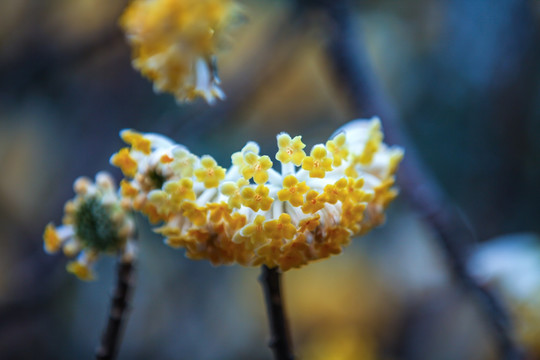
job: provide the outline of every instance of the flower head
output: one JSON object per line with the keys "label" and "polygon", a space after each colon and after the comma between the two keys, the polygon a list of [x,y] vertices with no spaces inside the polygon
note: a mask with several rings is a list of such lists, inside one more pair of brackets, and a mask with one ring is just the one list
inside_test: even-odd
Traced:
{"label": "flower head", "polygon": [[[147,203],[151,204],[163,224],[154,230],[165,237],[165,242],[171,246],[184,248],[188,257],[194,259],[208,259],[214,264],[228,264],[233,262],[254,266],[264,264],[284,270],[304,265],[312,261],[340,253],[354,235],[363,234],[384,221],[384,210],[398,192],[393,188],[395,171],[403,153],[401,149],[387,147],[382,141],[379,121],[375,118],[370,120],[357,120],[346,125],[325,144],[314,145],[309,156],[305,155],[299,136],[292,138],[284,133],[278,136],[279,150],[275,158],[282,163],[281,173],[273,169],[271,160],[267,156],[259,155],[259,146],[249,141],[242,150],[232,155],[232,165],[227,169],[220,167],[214,159],[206,155],[200,159],[178,144],[168,144],[172,151],[153,146],[148,158],[162,158],[154,153],[170,153],[172,160],[161,164],[159,168],[166,178],[161,187],[149,192]],[[130,155],[135,158],[143,152],[131,144]],[[144,167],[138,162],[136,180]]]}
{"label": "flower head", "polygon": [[56,253],[62,249],[67,256],[72,257],[78,255],[77,259],[67,264],[67,270],[84,280],[92,280],[94,276],[92,265],[101,253],[111,253],[120,252],[123,256],[124,261],[131,261],[134,255],[134,222],[129,212],[123,208],[111,176],[103,171],[96,175],[95,182],[83,177],[76,180],[74,184],[76,197],[66,203],[63,225],[56,227],[51,223],[46,226],[43,237],[45,251],[49,253]]}
{"label": "flower head", "polygon": [[153,81],[155,92],[170,92],[181,102],[192,100],[196,97],[202,97],[209,103],[213,103],[216,98],[223,99],[225,95],[220,88],[215,64],[212,60],[239,10],[234,1],[230,0],[134,0],[127,8],[121,18],[120,22],[133,49],[133,66],[146,77]]}

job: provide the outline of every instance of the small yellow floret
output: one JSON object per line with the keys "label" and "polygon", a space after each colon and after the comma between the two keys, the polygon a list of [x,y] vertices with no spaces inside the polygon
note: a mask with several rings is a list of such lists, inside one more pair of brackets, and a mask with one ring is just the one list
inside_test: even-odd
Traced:
{"label": "small yellow floret", "polygon": [[309,156],[305,157],[302,163],[302,169],[309,171],[310,177],[319,178],[324,178],[327,171],[332,171],[332,164],[333,160],[327,156],[327,151],[324,146],[319,144],[314,147],[311,152]]}
{"label": "small yellow floret", "polygon": [[43,235],[44,245],[45,251],[49,253],[53,253],[57,252],[60,248],[62,243],[60,238],[53,224],[49,223],[46,227]]}
{"label": "small yellow floret", "polygon": [[263,244],[267,241],[267,237],[266,232],[264,228],[265,217],[261,215],[257,215],[253,222],[243,227],[240,233],[242,236],[248,238],[252,245],[259,245]]}
{"label": "small yellow floret", "polygon": [[302,206],[302,211],[305,213],[303,214],[307,214],[311,213],[312,214],[316,212],[324,207],[324,203],[320,197],[318,192],[314,190],[311,190],[307,193],[305,202]]}
{"label": "small yellow floret", "polygon": [[183,215],[189,219],[195,226],[202,226],[206,224],[207,220],[207,209],[202,207],[197,206],[194,202],[189,201],[185,201],[181,207],[183,211]]}
{"label": "small yellow floret", "polygon": [[188,151],[184,149],[178,149],[173,152],[173,160],[171,164],[171,168],[182,177],[189,177],[193,176],[194,170],[195,165],[197,160],[197,157]]}
{"label": "small yellow floret", "polygon": [[346,137],[345,133],[341,133],[336,136],[331,140],[327,141],[326,146],[328,150],[329,150],[333,157],[333,166],[338,167],[341,165],[343,160],[346,159],[349,154],[349,151],[346,144]]}
{"label": "small yellow floret", "polygon": [[306,232],[304,231],[313,232],[320,224],[320,216],[319,214],[315,214],[315,216],[303,219],[299,222],[298,227],[298,232],[301,233]]}
{"label": "small yellow floret", "polygon": [[243,201],[243,205],[248,207],[255,211],[263,210],[264,211],[268,211],[270,208],[274,200],[268,196],[270,190],[265,186],[261,184],[254,189],[251,187],[244,187],[241,192],[241,194]]}
{"label": "small yellow floret", "polygon": [[185,200],[196,200],[196,195],[193,189],[193,181],[188,178],[184,178],[177,181],[173,181],[165,183],[163,188],[170,196],[171,201],[176,204],[180,204]]}
{"label": "small yellow floret", "polygon": [[248,180],[253,177],[255,183],[259,184],[263,184],[267,182],[268,178],[268,170],[273,166],[272,162],[268,156],[260,156],[256,154],[251,152],[247,152],[244,156],[245,165],[242,167],[241,172],[244,177],[244,179]]}
{"label": "small yellow floret", "polygon": [[86,264],[82,263],[78,261],[73,261],[69,263],[68,263],[66,267],[67,271],[74,274],[75,275],[80,279],[86,281],[91,281],[95,279],[95,275],[90,267]]}
{"label": "small yellow floret", "polygon": [[286,271],[292,268],[296,268],[306,264],[308,261],[308,255],[310,251],[309,245],[306,243],[306,239],[305,235],[301,234],[292,241],[289,242],[282,247],[282,255],[278,261],[281,271]]}
{"label": "small yellow floret", "polygon": [[306,155],[303,149],[305,145],[301,140],[301,136],[297,136],[292,139],[289,134],[283,133],[279,134],[277,138],[279,150],[276,155],[276,159],[284,164],[288,163],[292,161],[296,166],[300,166]]}
{"label": "small yellow floret", "polygon": [[383,138],[383,134],[381,130],[381,125],[379,121],[374,121],[371,126],[368,139],[362,152],[358,160],[362,165],[369,165],[372,161],[375,154],[378,150],[382,142]]}
{"label": "small yellow floret", "polygon": [[122,179],[120,184],[121,192],[122,196],[127,197],[132,197],[136,196],[139,192],[128,180],[124,179]]}
{"label": "small yellow floret", "polygon": [[240,179],[236,182],[226,182],[222,184],[221,189],[221,193],[228,196],[228,204],[231,209],[239,208],[242,206],[242,202],[241,189],[245,186],[249,185],[248,181],[244,179]]}
{"label": "small yellow floret", "polygon": [[123,141],[132,146],[133,149],[140,151],[147,155],[151,154],[151,141],[147,139],[141,134],[132,130],[123,130],[120,134]]}
{"label": "small yellow floret", "polygon": [[129,148],[122,148],[119,152],[113,155],[111,159],[111,164],[120,168],[124,175],[130,177],[134,177],[137,171],[138,165],[137,163],[130,154]]}
{"label": "small yellow floret", "polygon": [[196,169],[194,173],[198,181],[203,182],[206,188],[214,188],[219,186],[220,181],[224,179],[225,175],[225,169],[217,165],[216,161],[209,155],[206,155],[201,158],[201,168]]}
{"label": "small yellow floret", "polygon": [[329,184],[325,186],[323,194],[321,194],[321,200],[328,203],[332,204],[336,204],[337,201],[342,201],[342,202],[346,199],[347,195],[347,187],[348,183],[346,178],[340,178],[337,182],[333,184]]}
{"label": "small yellow floret", "polygon": [[280,201],[289,201],[293,206],[298,207],[304,203],[304,194],[309,190],[309,186],[307,186],[305,181],[300,183],[297,178],[293,175],[289,175],[284,178],[283,183],[283,189],[278,191],[277,195]]}
{"label": "small yellow floret", "polygon": [[258,265],[263,264],[271,268],[275,267],[279,258],[281,257],[282,251],[281,249],[283,245],[283,241],[280,239],[272,239],[272,240],[264,244],[256,249],[256,254],[260,257],[257,262]]}
{"label": "small yellow floret", "polygon": [[296,232],[296,227],[291,223],[291,219],[290,215],[284,213],[277,219],[271,220],[264,223],[264,229],[268,237],[276,240],[283,239],[292,239]]}
{"label": "small yellow floret", "polygon": [[231,211],[226,203],[208,203],[207,207],[209,211],[209,219],[211,223],[217,224],[229,221],[231,217]]}

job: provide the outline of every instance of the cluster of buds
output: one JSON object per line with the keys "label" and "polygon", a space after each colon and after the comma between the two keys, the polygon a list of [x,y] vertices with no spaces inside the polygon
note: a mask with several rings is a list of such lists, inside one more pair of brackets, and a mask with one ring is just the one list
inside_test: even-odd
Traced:
{"label": "cluster of buds", "polygon": [[261,155],[257,144],[249,141],[242,150],[232,155],[232,165],[227,169],[221,166],[209,155],[198,157],[185,148],[160,135],[138,133],[132,130],[124,130],[120,135],[129,146],[112,155],[111,163],[120,168],[126,177],[121,183],[122,200],[148,216],[152,223],[162,222],[154,230],[164,236],[166,243],[172,247],[185,249],[188,257],[194,259],[208,259],[214,264],[238,263],[243,265],[277,267],[284,271],[341,252],[343,246],[348,244],[352,236],[365,233],[384,221],[384,210],[397,193],[393,186],[395,172],[403,154],[400,148],[388,147],[384,144],[380,121],[375,118],[369,120],[356,120],[344,126],[324,144],[315,145],[307,155],[300,136],[292,137],[285,133],[277,135],[278,151],[274,158],[281,163],[281,172],[276,171],[269,156]]}
{"label": "cluster of buds", "polygon": [[216,98],[223,99],[225,94],[219,87],[219,79],[214,61],[216,52],[225,41],[227,32],[239,12],[238,6],[231,0],[134,0],[128,7],[121,18],[120,22],[133,49],[133,66],[153,82],[155,92],[171,92],[179,102],[191,101],[196,97],[202,97],[209,103],[213,103]]}
{"label": "cluster of buds", "polygon": [[61,250],[69,257],[78,257],[67,264],[67,269],[83,280],[91,280],[95,277],[92,266],[101,253],[120,253],[123,261],[133,261],[135,249],[134,237],[135,231],[134,221],[130,211],[124,207],[115,187],[112,177],[103,171],[96,175],[94,184],[90,179],[83,177],[77,179],[74,184],[74,189],[76,196],[65,204],[65,214],[61,226],[56,227],[51,223],[46,226],[44,234],[44,247],[46,252],[55,253]]}

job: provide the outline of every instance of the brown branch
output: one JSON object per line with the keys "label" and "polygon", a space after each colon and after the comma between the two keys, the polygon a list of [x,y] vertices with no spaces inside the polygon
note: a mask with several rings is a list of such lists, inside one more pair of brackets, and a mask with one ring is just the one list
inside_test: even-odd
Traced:
{"label": "brown branch", "polygon": [[110,308],[108,321],[102,337],[101,343],[96,352],[96,359],[101,360],[110,360],[115,359],[122,339],[122,335],[124,327],[132,291],[134,284],[134,266],[133,261],[123,261],[119,259],[117,267],[117,282]]}
{"label": "brown branch", "polygon": [[481,310],[492,329],[500,350],[505,359],[522,359],[523,355],[512,337],[510,322],[506,312],[499,300],[491,293],[483,287],[467,272],[466,265],[468,246],[475,240],[472,233],[432,176],[424,167],[411,141],[401,127],[397,112],[391,104],[372,70],[362,45],[362,40],[353,33],[351,15],[353,11],[348,1],[317,0],[300,2],[305,8],[316,7],[323,11],[328,18],[326,23],[329,36],[327,48],[330,65],[356,115],[360,117],[380,116],[383,124],[388,142],[402,145],[406,150],[406,155],[398,173],[398,181],[404,196],[436,234],[455,279],[474,295]]}
{"label": "brown branch", "polygon": [[269,268],[263,264],[261,270],[260,281],[264,292],[271,333],[271,338],[269,342],[269,346],[274,353],[275,360],[294,360],[288,326],[283,305],[283,301],[281,293],[281,274],[277,268]]}

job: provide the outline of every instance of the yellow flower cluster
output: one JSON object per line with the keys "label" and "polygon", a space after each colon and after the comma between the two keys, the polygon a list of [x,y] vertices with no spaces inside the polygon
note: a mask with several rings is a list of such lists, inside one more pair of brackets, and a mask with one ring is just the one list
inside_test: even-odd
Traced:
{"label": "yellow flower cluster", "polygon": [[101,172],[96,175],[94,184],[90,179],[83,177],[77,179],[74,184],[74,189],[76,196],[65,204],[63,225],[56,227],[51,223],[46,226],[43,237],[45,251],[49,253],[55,253],[61,250],[69,257],[78,255],[77,259],[68,263],[67,270],[83,280],[92,280],[95,276],[91,266],[97,259],[100,253],[108,253],[121,252],[123,261],[130,261],[134,258],[135,246],[133,238],[135,230],[133,220],[128,210],[123,207],[112,178],[108,173]]}
{"label": "yellow flower cluster", "polygon": [[133,49],[133,66],[154,83],[154,91],[159,92],[171,92],[179,102],[189,101],[199,96],[204,98],[208,103],[213,103],[216,98],[223,99],[225,95],[219,87],[219,80],[213,58],[219,46],[224,42],[226,33],[238,11],[238,7],[233,0],[134,0],[125,11],[121,18],[120,22]]}
{"label": "yellow flower cluster", "polygon": [[184,147],[156,134],[144,134],[125,129],[120,136],[130,145],[112,156],[111,163],[121,168],[127,179],[123,179],[121,192],[126,202],[149,217],[151,221],[163,223],[154,230],[165,237],[165,242],[172,247],[185,249],[188,257],[194,259],[208,259],[214,264],[238,263],[249,266],[265,265],[286,270],[341,252],[353,235],[363,234],[384,221],[384,210],[397,193],[393,187],[395,171],[403,155],[401,148],[389,148],[384,144],[379,119],[357,120],[344,126],[325,144],[315,145],[307,156],[300,135],[293,138],[284,133],[278,135],[277,140],[279,149],[275,157],[281,164],[281,172],[274,170],[270,157],[259,154],[259,146],[249,141],[242,150],[232,155],[232,166],[226,169],[218,165],[214,159],[207,155],[199,157],[191,153]]}

